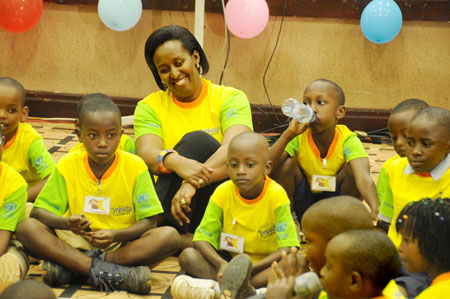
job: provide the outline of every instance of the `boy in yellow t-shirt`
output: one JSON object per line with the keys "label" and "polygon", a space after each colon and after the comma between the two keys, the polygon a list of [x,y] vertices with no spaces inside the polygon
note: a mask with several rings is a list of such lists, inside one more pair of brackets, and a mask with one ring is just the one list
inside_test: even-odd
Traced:
{"label": "boy in yellow t-shirt", "polygon": [[3,133],[6,139],[4,147],[3,157],[3,161],[17,171],[26,181],[28,185],[28,201],[33,202],[45,184],[46,180],[53,170],[55,166],[55,162],[48,151],[41,136],[33,129],[31,125],[23,122],[28,116],[28,108],[25,104],[25,91],[22,85],[17,81],[11,78],[5,77],[0,77],[0,124],[3,129]]}
{"label": "boy in yellow t-shirt", "polygon": [[152,184],[147,167],[139,156],[116,150],[122,133],[120,111],[110,98],[102,94],[92,94],[85,97],[96,99],[86,103],[79,113],[80,129],[79,136],[87,151],[75,151],[64,156],[58,163],[55,170],[36,200],[31,217],[21,222],[17,229],[17,237],[31,254],[45,260],[43,266],[45,272],[44,281],[51,285],[65,284],[86,279],[89,284],[111,291],[116,289],[145,294],[150,291],[150,273],[149,266],[174,253],[179,247],[180,237],[175,229],[168,227],[156,227],[155,215],[162,213],[162,209]]}
{"label": "boy in yellow t-shirt", "polygon": [[2,129],[0,126],[0,288],[24,278],[28,270],[28,257],[24,252],[20,243],[11,239],[18,223],[25,218],[25,207],[27,199],[27,186],[25,180],[13,169],[2,161],[2,153],[5,141],[5,137],[2,134]]}
{"label": "boy in yellow t-shirt", "polygon": [[[172,288],[172,295],[176,298],[189,298],[192,294],[183,287],[188,283],[206,282],[204,289],[205,299],[218,294],[218,286],[215,281],[225,272],[231,257],[243,252],[249,256],[247,267],[242,267],[236,278],[240,277],[244,284],[244,278],[251,272],[251,284],[255,287],[261,287],[266,285],[271,263],[280,258],[281,251],[286,250],[292,246],[299,247],[299,243],[291,213],[289,200],[283,188],[267,176],[270,171],[271,163],[268,159],[268,144],[265,138],[257,133],[246,132],[238,135],[232,139],[228,148],[227,165],[230,180],[220,185],[211,197],[202,220],[194,235],[194,247],[183,250],[179,257],[180,266],[188,273],[197,277],[210,279],[196,281],[186,276],[180,276],[174,282]],[[232,287],[226,283],[220,287],[231,292],[250,295],[253,289],[250,285],[241,285]],[[235,257],[240,258],[242,254]],[[227,280],[225,276],[223,282]]]}
{"label": "boy in yellow t-shirt", "polygon": [[390,193],[389,182],[389,178],[386,171],[394,161],[406,156],[406,148],[407,144],[406,137],[408,126],[415,114],[419,111],[430,106],[425,101],[417,99],[408,99],[401,102],[394,107],[388,119],[388,128],[392,141],[396,155],[387,160],[383,165],[378,177],[376,188],[380,205],[380,209],[377,226],[381,228],[387,232],[393,216],[392,209],[392,196]]}
{"label": "boy in yellow t-shirt", "polygon": [[303,95],[303,103],[311,108],[315,114],[316,120],[311,123],[300,123],[293,118],[288,127],[270,149],[270,158],[273,162],[273,170],[271,177],[284,187],[290,199],[298,219],[301,220],[303,214],[309,206],[322,199],[339,195],[349,195],[366,200],[371,209],[373,219],[377,220],[379,204],[374,183],[370,176],[368,155],[365,151],[358,137],[344,125],[337,125],[338,121],[345,116],[345,95],[340,86],[333,82],[325,79],[320,79],[314,81],[307,86]]}

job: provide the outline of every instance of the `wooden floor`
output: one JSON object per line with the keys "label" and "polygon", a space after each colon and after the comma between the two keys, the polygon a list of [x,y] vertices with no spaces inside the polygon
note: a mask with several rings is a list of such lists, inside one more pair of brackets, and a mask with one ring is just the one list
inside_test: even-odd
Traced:
{"label": "wooden floor", "polygon": [[[103,292],[99,292],[89,286],[71,285],[53,289],[58,298],[156,298],[171,298],[170,293],[170,287],[171,283],[177,274],[181,273],[177,257],[170,257],[162,262],[152,270],[152,292],[147,296],[136,295],[123,292],[116,292],[108,294]],[[29,120],[32,125],[44,138],[45,144],[56,161],[57,161],[71,149],[78,141],[74,131],[74,124],[67,122],[52,122],[40,120]],[[383,163],[395,154],[392,146],[384,144],[380,144],[362,143],[369,155],[372,177],[376,181],[379,172]],[[40,264],[36,263],[30,267],[28,277],[33,279],[42,280],[42,268]],[[133,128],[125,128],[125,133],[133,137]]]}

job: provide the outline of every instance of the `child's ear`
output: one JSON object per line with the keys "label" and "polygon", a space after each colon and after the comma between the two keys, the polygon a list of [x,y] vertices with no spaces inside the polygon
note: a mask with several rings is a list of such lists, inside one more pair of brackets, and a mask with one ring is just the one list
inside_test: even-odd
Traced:
{"label": "child's ear", "polygon": [[273,164],[271,160],[268,160],[266,163],[264,173],[265,175],[269,175],[271,173],[272,167]]}
{"label": "child's ear", "polygon": [[124,134],[124,128],[123,127],[121,128],[120,137]]}
{"label": "child's ear", "polygon": [[363,289],[363,285],[364,283],[363,278],[359,272],[355,271],[354,270],[351,274],[351,281],[350,290],[355,293],[359,292]]}
{"label": "child's ear", "polygon": [[28,118],[29,110],[28,106],[24,106],[22,110],[22,115],[20,121],[23,122]]}
{"label": "child's ear", "polygon": [[337,110],[336,114],[336,118],[338,119],[342,119],[345,115],[346,114],[346,110],[345,106],[341,105],[340,105]]}
{"label": "child's ear", "polygon": [[81,142],[81,128],[80,123],[78,118],[76,118],[75,121],[75,132],[78,138],[79,142]]}

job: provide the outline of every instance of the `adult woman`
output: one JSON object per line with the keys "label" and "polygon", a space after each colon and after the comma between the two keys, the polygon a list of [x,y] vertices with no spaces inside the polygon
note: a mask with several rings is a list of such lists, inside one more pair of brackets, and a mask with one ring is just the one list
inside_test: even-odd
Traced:
{"label": "adult woman", "polygon": [[192,240],[192,234],[200,222],[209,199],[216,186],[227,177],[226,166],[226,152],[229,141],[239,133],[252,130],[251,110],[248,100],[243,92],[229,87],[215,85],[209,81],[201,78],[202,74],[206,74],[209,68],[205,54],[195,38],[186,28],[172,25],[157,29],[148,37],[145,47],[145,55],[147,63],[161,91],[153,93],[138,103],[134,117],[135,135],[137,152],[144,160],[152,173],[158,176],[155,188],[165,211],[164,217],[176,226],[182,232],[183,248]]}

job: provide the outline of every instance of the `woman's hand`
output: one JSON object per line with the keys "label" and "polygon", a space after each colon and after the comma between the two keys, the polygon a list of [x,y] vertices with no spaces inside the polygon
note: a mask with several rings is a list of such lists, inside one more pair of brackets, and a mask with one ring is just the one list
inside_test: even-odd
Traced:
{"label": "woman's hand", "polygon": [[181,184],[179,189],[172,200],[171,212],[173,217],[177,221],[180,226],[183,226],[183,222],[190,223],[190,219],[185,215],[184,211],[190,213],[191,211],[190,204],[194,195],[195,195],[196,189],[194,186],[187,182]]}
{"label": "woman's hand", "polygon": [[91,234],[90,240],[90,244],[95,247],[97,248],[104,249],[111,245],[114,241],[114,235],[112,230],[101,230],[95,232]]}
{"label": "woman's hand", "polygon": [[201,188],[206,186],[212,183],[212,174],[214,170],[210,168],[204,164],[194,160],[175,154],[172,154],[167,156],[164,161],[165,165],[177,173],[177,175],[187,182],[191,184],[194,188]]}

